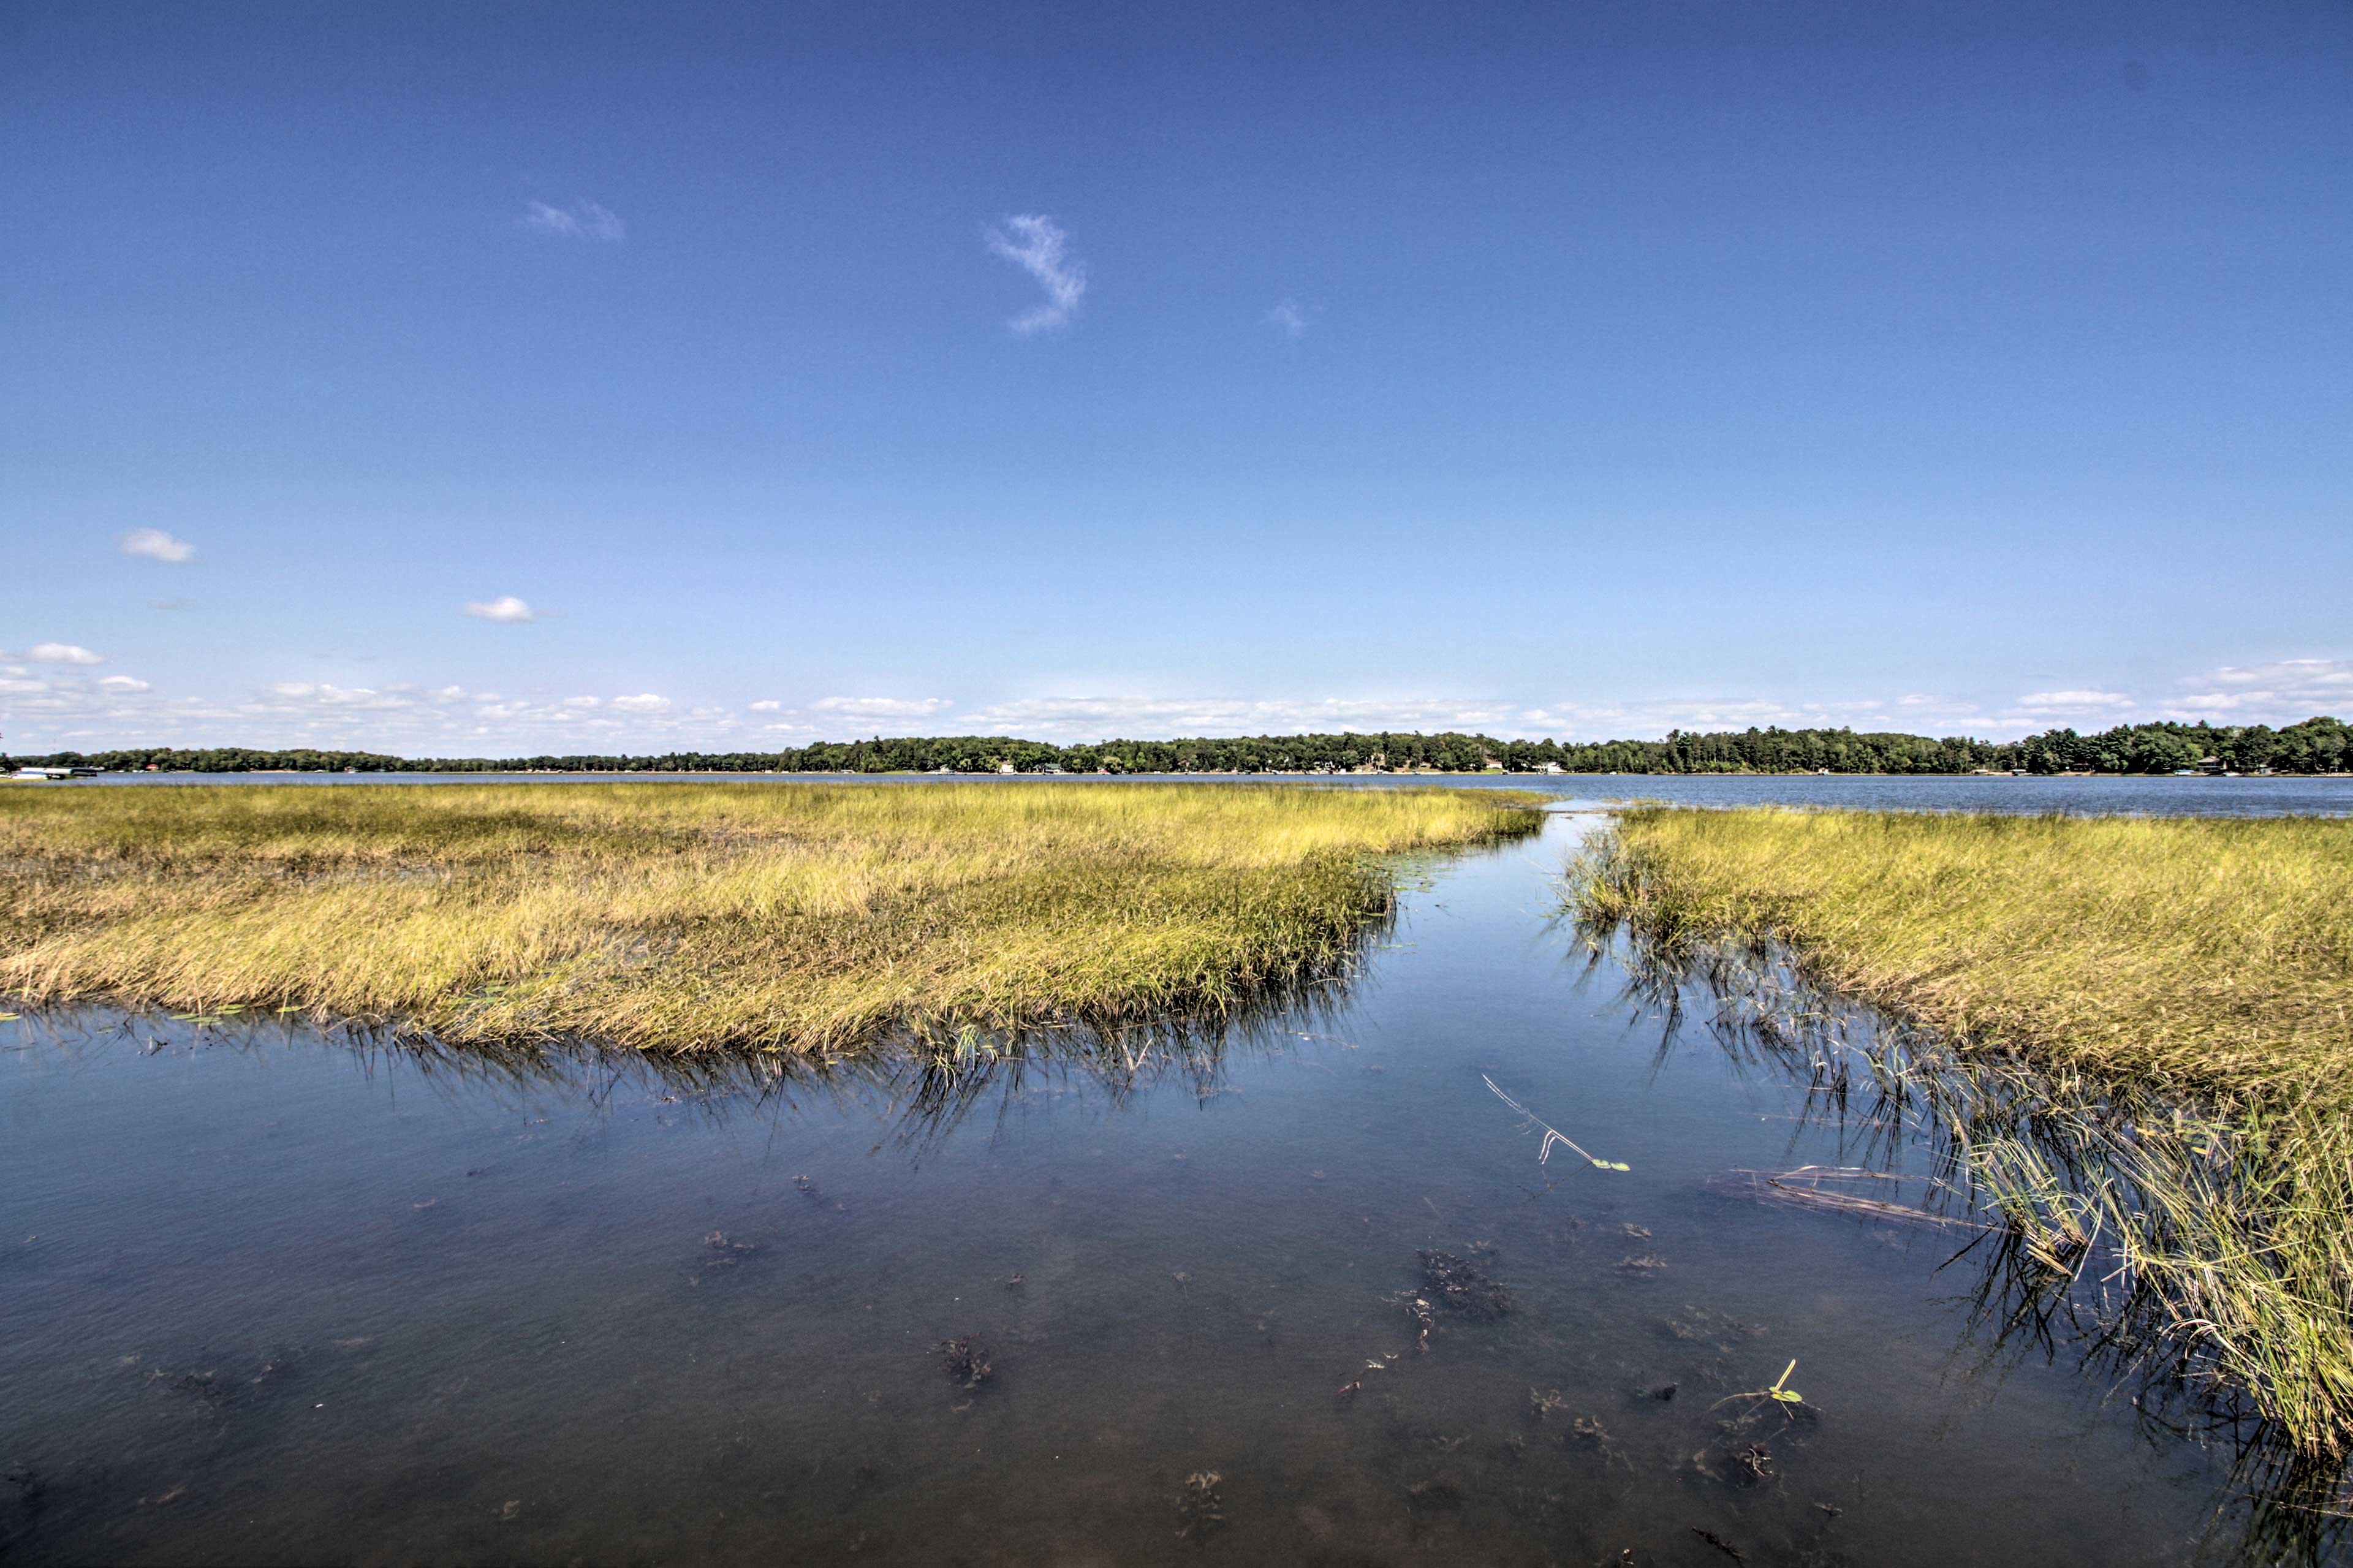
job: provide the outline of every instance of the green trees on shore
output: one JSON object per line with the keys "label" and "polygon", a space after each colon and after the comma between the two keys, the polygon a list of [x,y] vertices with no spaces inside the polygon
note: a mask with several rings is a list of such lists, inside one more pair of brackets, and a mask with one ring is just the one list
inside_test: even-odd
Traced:
{"label": "green trees on shore", "polygon": [[681,752],[647,756],[576,754],[499,758],[404,758],[371,752],[297,750],[140,748],[0,759],[0,765],[93,766],[111,771],[431,773],[882,773],[907,772],[1145,773],[1400,771],[1680,774],[1715,773],[1954,773],[1986,769],[2037,773],[2164,773],[2189,767],[2324,774],[2353,769],[2353,728],[2333,718],[2316,717],[2283,729],[2163,722],[2122,726],[2087,736],[2065,728],[2010,742],[1835,730],[1768,728],[1704,733],[1673,731],[1662,741],[1505,741],[1466,733],[1336,733],[1149,741],[1113,740],[1070,746],[992,736],[877,738],[765,752]]}

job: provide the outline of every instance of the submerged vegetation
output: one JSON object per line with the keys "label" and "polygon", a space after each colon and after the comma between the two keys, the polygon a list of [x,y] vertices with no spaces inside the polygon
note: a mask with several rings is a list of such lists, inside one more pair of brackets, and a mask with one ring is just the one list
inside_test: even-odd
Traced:
{"label": "submerged vegetation", "polygon": [[1579,865],[1574,893],[1580,920],[1596,941],[1623,933],[1638,967],[1667,986],[1697,978],[1767,1037],[1792,1042],[1826,1093],[1847,1093],[1849,1026],[1839,999],[1860,1001],[1903,1023],[1865,1033],[1865,1082],[1923,1109],[1947,1144],[1955,1178],[2003,1228],[2003,1247],[2057,1299],[2096,1306],[2104,1347],[2167,1368],[2177,1383],[2235,1389],[2332,1479],[2353,1449],[2353,822],[2313,819],[2086,819],[1785,811],[1693,812],[1628,812]]}
{"label": "submerged vegetation", "polygon": [[897,1029],[975,1048],[977,1034],[1071,1023],[1101,1028],[1173,1009],[1225,1012],[1258,987],[1328,970],[1392,907],[1393,878],[1378,857],[1460,846],[1532,830],[1539,818],[1525,798],[1495,792],[1166,785],[924,788],[699,784],[656,790],[607,784],[282,791],[223,788],[0,793],[0,994],[48,1005],[100,996],[212,1019],[256,1009],[397,1021],[455,1041],[590,1037],[664,1051],[726,1043],[828,1052]]}

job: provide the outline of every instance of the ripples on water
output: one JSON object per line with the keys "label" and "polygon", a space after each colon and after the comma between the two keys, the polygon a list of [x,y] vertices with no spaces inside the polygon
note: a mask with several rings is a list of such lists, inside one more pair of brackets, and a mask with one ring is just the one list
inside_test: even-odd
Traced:
{"label": "ripples on water", "polygon": [[[1609,959],[1591,968],[1549,918],[1556,870],[1584,818],[1529,843],[1443,863],[1346,989],[1228,1034],[1155,1035],[958,1067],[883,1055],[828,1065],[723,1057],[667,1065],[591,1051],[463,1053],[264,1028],[220,1031],[88,1015],[0,1027],[0,1546],[25,1562],[626,1561],[975,1563],[1727,1563],[1710,1535],[1761,1563],[2251,1563],[2325,1552],[2239,1502],[2231,1448],[2076,1368],[2077,1347],[1989,1319],[1963,1236],[1759,1204],[1725,1188],[1726,1172],[1880,1157],[1921,1170],[1907,1133],[1810,1120],[1803,1082],[1779,1064],[1663,1025]],[[1427,1251],[1445,1252],[1506,1288],[1511,1310],[1491,1320],[1435,1306],[1426,1354],[1410,1308]],[[1539,1152],[1483,1077],[1625,1173]],[[1805,1409],[1722,1398],[1770,1384],[1791,1359]],[[994,1373],[968,1388],[938,1348],[964,1337]]]}

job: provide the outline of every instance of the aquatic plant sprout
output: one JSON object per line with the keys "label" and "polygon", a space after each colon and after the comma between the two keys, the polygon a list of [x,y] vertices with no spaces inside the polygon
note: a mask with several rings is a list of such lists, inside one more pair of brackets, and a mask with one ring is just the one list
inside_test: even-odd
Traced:
{"label": "aquatic plant sprout", "polygon": [[1539,1150],[1539,1165],[1546,1163],[1553,1145],[1556,1142],[1567,1147],[1586,1160],[1596,1168],[1623,1172],[1631,1170],[1629,1164],[1596,1157],[1556,1129],[1536,1116],[1503,1089],[1489,1077],[1482,1074],[1482,1081],[1491,1091],[1525,1119],[1524,1129],[1541,1129],[1544,1134]]}

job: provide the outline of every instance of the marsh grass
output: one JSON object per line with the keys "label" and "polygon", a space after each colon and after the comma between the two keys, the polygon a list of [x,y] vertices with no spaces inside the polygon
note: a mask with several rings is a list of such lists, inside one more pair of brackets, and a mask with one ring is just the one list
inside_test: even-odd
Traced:
{"label": "marsh grass", "polygon": [[2353,821],[2032,818],[1782,811],[1693,812],[1641,809],[1625,815],[1577,867],[1572,899],[1590,937],[1626,936],[1638,971],[1693,978],[1800,1053],[1822,1090],[1845,1101],[1851,1065],[1839,1053],[1850,998],[1906,1026],[1875,1037],[1860,1068],[1879,1105],[1912,1103],[1945,1142],[1953,1173],[2001,1225],[2009,1260],[2071,1302],[2095,1299],[2105,1346],[2175,1376],[2240,1389],[2295,1450],[2333,1476],[2353,1448]]}
{"label": "marsh grass", "polygon": [[1344,963],[1395,898],[1390,858],[1532,832],[1539,818],[1525,798],[1496,792],[1050,784],[888,786],[625,784],[279,788],[193,786],[0,795],[0,994],[45,1005],[96,998],[211,1017],[242,1006],[396,1022],[455,1042],[581,1037],[663,1051],[731,1044],[831,1052],[895,1031],[939,1041],[1072,1022],[1103,1030],[1175,1009],[1213,1014],[1239,1006],[1252,991]]}

